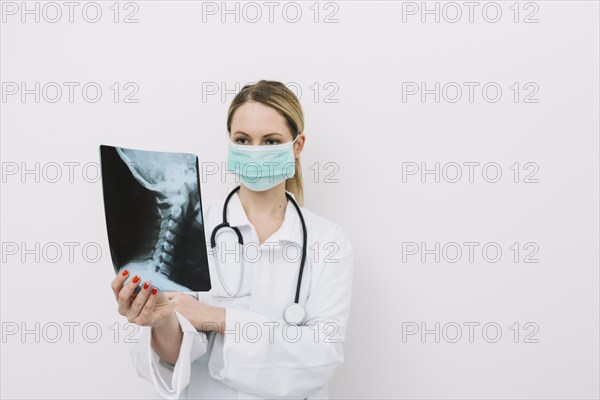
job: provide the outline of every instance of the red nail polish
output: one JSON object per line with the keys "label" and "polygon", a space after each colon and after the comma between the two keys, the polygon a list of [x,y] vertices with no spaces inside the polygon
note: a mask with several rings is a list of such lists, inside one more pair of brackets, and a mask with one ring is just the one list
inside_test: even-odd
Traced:
{"label": "red nail polish", "polygon": [[127,276],[129,273],[127,269],[126,269],[122,272],[122,276]]}
{"label": "red nail polish", "polygon": [[140,280],[139,276],[136,275],[133,279],[133,283],[138,283]]}
{"label": "red nail polish", "polygon": [[143,286],[143,289],[148,289],[149,285],[146,281]]}
{"label": "red nail polish", "polygon": [[151,292],[153,294],[151,295],[156,295],[158,290],[155,288],[153,288]]}

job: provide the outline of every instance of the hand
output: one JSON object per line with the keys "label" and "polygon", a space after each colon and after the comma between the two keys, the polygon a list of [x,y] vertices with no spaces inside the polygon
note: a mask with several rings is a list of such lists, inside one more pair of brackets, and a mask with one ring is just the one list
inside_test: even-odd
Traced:
{"label": "hand", "polygon": [[165,292],[173,308],[183,315],[198,331],[203,331],[207,332],[212,331],[223,333],[225,324],[225,308],[212,306],[199,301],[192,297],[186,294],[177,292]]}
{"label": "hand", "polygon": [[176,318],[165,294],[152,286],[149,282],[145,282],[138,294],[134,295],[135,288],[141,283],[139,276],[136,276],[123,286],[123,284],[130,274],[125,269],[122,273],[118,274],[111,284],[116,299],[118,303],[118,313],[126,317],[129,322],[144,326],[160,327],[167,323],[172,318]]}

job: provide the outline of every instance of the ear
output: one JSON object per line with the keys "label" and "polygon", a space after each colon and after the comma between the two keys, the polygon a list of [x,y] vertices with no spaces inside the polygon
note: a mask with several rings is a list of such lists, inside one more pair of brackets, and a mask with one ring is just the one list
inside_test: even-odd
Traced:
{"label": "ear", "polygon": [[305,138],[305,133],[303,132],[297,136],[297,140],[295,144],[294,145],[294,157],[297,159],[302,151],[304,146]]}

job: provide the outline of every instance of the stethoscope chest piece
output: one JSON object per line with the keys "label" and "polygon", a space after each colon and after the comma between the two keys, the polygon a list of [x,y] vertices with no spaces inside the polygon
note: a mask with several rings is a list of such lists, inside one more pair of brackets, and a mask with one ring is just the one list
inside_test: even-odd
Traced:
{"label": "stethoscope chest piece", "polygon": [[302,306],[297,303],[293,303],[293,304],[287,307],[284,313],[284,318],[287,323],[291,325],[299,325],[303,320],[305,316],[305,310]]}

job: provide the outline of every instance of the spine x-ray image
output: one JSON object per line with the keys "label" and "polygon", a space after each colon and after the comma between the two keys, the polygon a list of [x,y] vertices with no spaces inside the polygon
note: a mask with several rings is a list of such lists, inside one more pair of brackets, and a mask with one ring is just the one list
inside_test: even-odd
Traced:
{"label": "spine x-ray image", "polygon": [[161,291],[207,291],[211,289],[204,231],[197,158],[194,154],[151,151],[101,145],[100,152],[104,205],[111,259],[116,273],[128,268],[131,278],[137,274],[141,279],[140,284],[148,280]]}

